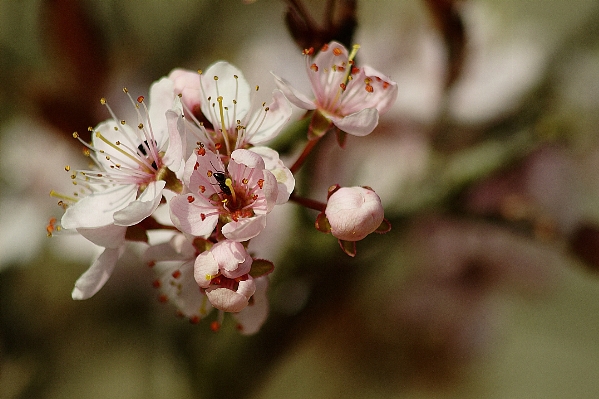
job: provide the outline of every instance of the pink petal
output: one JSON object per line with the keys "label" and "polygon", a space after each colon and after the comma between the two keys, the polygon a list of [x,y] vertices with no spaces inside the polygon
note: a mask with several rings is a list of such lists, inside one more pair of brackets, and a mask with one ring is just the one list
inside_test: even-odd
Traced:
{"label": "pink petal", "polygon": [[332,122],[341,130],[349,134],[357,136],[365,136],[369,134],[374,130],[378,123],[379,113],[376,108],[367,108],[355,113],[354,113],[344,117],[331,117]]}
{"label": "pink petal", "polygon": [[[318,70],[307,69],[308,76],[311,82],[313,91],[319,104],[325,108],[335,101],[339,91],[341,83],[344,83],[348,70],[351,66],[348,63],[348,53],[346,48],[338,42],[333,41],[328,44],[328,49],[325,51],[321,51],[313,58],[313,63],[317,65]],[[334,49],[340,50],[339,55],[335,55]],[[336,68],[343,65],[344,69]]]}
{"label": "pink petal", "polygon": [[[212,152],[207,150],[203,156],[199,155],[194,152],[185,165],[184,180],[186,184],[194,194],[208,198],[213,194],[220,192],[220,190],[216,180],[214,177],[210,178],[208,176],[208,171],[215,172],[220,171],[224,171],[224,167],[219,157]],[[203,186],[203,190],[199,188]]]}
{"label": "pink petal", "polygon": [[187,110],[193,112],[195,108],[200,106],[202,99],[200,87],[200,77],[197,71],[190,71],[182,69],[175,69],[170,72],[169,77],[173,82],[174,85],[173,90],[175,95],[182,95],[181,99]]}
{"label": "pink petal", "polygon": [[247,252],[245,248],[241,243],[227,240],[218,243],[212,247],[211,251],[219,266],[219,269],[225,277],[233,279],[249,273],[252,261],[251,257]]}
{"label": "pink petal", "polygon": [[244,309],[248,304],[249,298],[255,293],[256,287],[254,280],[250,275],[247,280],[239,281],[237,291],[234,291],[228,288],[216,287],[210,287],[206,290],[206,294],[211,303],[216,308],[228,312],[238,312]]}
{"label": "pink petal", "polygon": [[[216,209],[208,200],[201,196],[196,196],[189,194],[182,194],[171,199],[170,204],[170,209],[172,222],[183,232],[196,236],[205,236],[211,234],[217,224],[219,216]],[[193,198],[193,202],[189,202],[189,197]]]}
{"label": "pink petal", "polygon": [[232,289],[217,287],[215,288],[211,287],[206,290],[206,295],[213,307],[226,312],[238,312],[244,309],[248,304],[248,298],[243,295],[231,290]]}
{"label": "pink petal", "polygon": [[[148,108],[149,124],[157,144],[157,148],[161,148],[166,142],[169,137],[168,130],[167,121],[165,117],[166,112],[172,109],[175,103],[174,82],[166,77],[154,82],[150,88],[149,95],[149,103]],[[139,111],[144,115],[143,109]]]}
{"label": "pink petal", "polygon": [[245,167],[239,167],[240,163],[244,165],[251,168],[256,168],[261,170],[265,168],[264,160],[257,154],[248,150],[242,149],[237,149],[231,153],[231,159],[235,162],[230,162],[228,170],[232,178],[236,179],[238,176],[242,176]]}
{"label": "pink petal", "polygon": [[[278,193],[278,184],[277,180],[273,174],[267,170],[263,170],[263,177],[264,181],[263,185],[262,192],[266,201],[266,213],[269,213],[272,209],[277,203]],[[257,212],[262,209],[255,209],[256,214],[260,214],[263,212]]]}
{"label": "pink petal", "polygon": [[363,68],[365,75],[372,78],[371,84],[374,88],[373,95],[368,107],[372,106],[376,107],[381,115],[387,112],[391,106],[395,103],[398,95],[398,90],[397,83],[391,80],[386,76],[371,67],[365,66]]}
{"label": "pink petal", "polygon": [[237,222],[233,221],[226,224],[222,227],[222,232],[225,237],[231,240],[241,242],[246,241],[257,236],[266,226],[266,215],[261,216],[257,216],[250,218],[241,219]]}
{"label": "pink petal", "polygon": [[264,276],[259,278],[254,279],[256,289],[252,299],[252,303],[250,304],[238,313],[233,315],[241,327],[240,332],[241,334],[248,335],[256,333],[264,323],[268,315],[269,309],[269,303],[266,295],[268,284],[268,276]]}
{"label": "pink petal", "polygon": [[348,82],[347,87],[340,100],[338,113],[342,115],[348,115],[359,111],[366,108],[376,108],[381,113],[386,112],[393,104],[397,97],[398,91],[397,84],[388,78],[372,68],[366,66],[359,70],[358,74],[354,75],[352,80]]}
{"label": "pink petal", "polygon": [[195,260],[194,267],[194,278],[197,283],[200,287],[205,288],[209,287],[211,280],[219,274],[219,267],[218,263],[210,250],[199,254]]}
{"label": "pink petal", "polygon": [[262,157],[265,163],[265,169],[272,173],[276,179],[277,183],[277,193],[276,204],[282,204],[288,201],[290,195],[293,191],[295,186],[295,180],[293,175],[290,171],[279,158],[278,152],[268,147],[262,146],[258,146],[250,148],[250,151],[257,153]]}
{"label": "pink petal", "polygon": [[184,125],[184,121],[180,113],[170,110],[166,112],[166,117],[169,141],[168,147],[163,158],[165,165],[174,172],[178,173],[184,165],[184,156],[186,139],[181,137],[181,132],[185,132]]}

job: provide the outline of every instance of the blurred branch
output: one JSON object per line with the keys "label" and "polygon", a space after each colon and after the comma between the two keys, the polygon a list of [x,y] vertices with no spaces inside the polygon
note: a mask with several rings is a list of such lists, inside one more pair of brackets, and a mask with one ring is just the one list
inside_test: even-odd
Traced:
{"label": "blurred branch", "polygon": [[445,79],[445,88],[447,89],[451,87],[459,77],[463,67],[466,48],[467,37],[463,21],[458,8],[460,0],[424,0],[434,22],[444,41],[447,52],[447,65]]}
{"label": "blurred branch", "polygon": [[78,0],[44,0],[41,5],[40,14],[46,16],[42,19],[41,36],[49,55],[53,57],[57,76],[61,79],[58,83],[59,88],[46,89],[33,95],[43,117],[53,126],[69,135],[74,131],[79,131],[84,140],[89,140],[88,126],[98,121],[94,114],[109,72],[107,50],[100,30]]}
{"label": "blurred branch", "polygon": [[[335,40],[350,48],[353,43],[353,37],[357,24],[357,0],[327,0],[324,16],[324,22],[321,27],[312,16],[310,12],[304,5],[301,0],[286,0],[288,7],[285,17],[285,22],[292,37],[301,50],[312,47],[318,49],[330,41]],[[335,7],[335,3],[337,3],[338,19],[334,16]]]}

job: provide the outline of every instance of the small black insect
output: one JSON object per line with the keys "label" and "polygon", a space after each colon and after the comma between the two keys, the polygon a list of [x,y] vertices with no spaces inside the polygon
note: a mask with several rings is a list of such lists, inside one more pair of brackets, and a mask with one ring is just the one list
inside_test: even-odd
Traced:
{"label": "small black insect", "polygon": [[222,171],[217,171],[213,164],[210,162],[213,167],[215,170],[212,174],[216,181],[222,191],[223,192],[228,195],[231,195],[231,191],[229,187],[226,184],[226,176],[224,172]]}
{"label": "small black insect", "polygon": [[[146,148],[149,148],[149,144],[147,140],[144,140],[144,143],[139,145],[138,148],[139,151],[145,156],[149,155],[148,154]],[[153,142],[154,146],[158,145],[157,144],[157,143],[154,139]]]}
{"label": "small black insect", "polygon": [[[149,144],[147,140],[144,140],[144,143],[139,145],[138,148],[139,152],[140,152],[145,156],[149,155],[148,154],[146,149],[149,148]],[[155,161],[152,162],[152,167],[155,169],[157,169],[157,165]],[[157,144],[155,140],[153,140],[153,141],[154,146],[158,145]]]}

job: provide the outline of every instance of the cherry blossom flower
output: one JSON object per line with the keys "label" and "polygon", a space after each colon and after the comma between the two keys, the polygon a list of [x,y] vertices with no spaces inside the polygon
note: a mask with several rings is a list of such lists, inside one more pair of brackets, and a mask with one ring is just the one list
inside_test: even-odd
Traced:
{"label": "cherry blossom flower", "polygon": [[176,196],[170,201],[171,218],[173,222],[181,231],[196,236],[209,236],[220,223],[222,233],[226,238],[240,242],[248,240],[258,235],[266,225],[266,216],[275,205],[278,195],[278,184],[274,175],[266,169],[262,157],[251,151],[240,149],[233,151],[226,172],[219,156],[200,145],[187,162],[185,168],[184,181],[190,192]]}
{"label": "cherry blossom flower", "polygon": [[[163,188],[168,188],[174,191],[180,191],[180,184],[174,173],[181,167],[182,161],[180,139],[176,126],[181,114],[170,80],[164,78],[152,85],[150,92],[150,109],[146,107],[143,96],[138,97],[137,102],[130,98],[136,109],[139,121],[137,127],[131,127],[123,120],[119,120],[109,107],[113,119],[102,123],[93,130],[92,145],[82,142],[88,149],[88,153],[99,170],[79,170],[72,173],[73,183],[82,189],[84,195],[81,199],[78,192],[75,197],[66,198],[74,203],[66,209],[61,221],[62,227],[67,229],[96,228],[113,224],[121,226],[133,226],[153,213],[161,202]],[[140,104],[143,108],[144,114],[139,111]],[[107,104],[103,98],[102,103]],[[74,137],[79,138],[75,132]]]}
{"label": "cherry blossom flower", "polygon": [[395,101],[398,93],[397,84],[384,75],[372,68],[367,66],[361,68],[355,67],[353,59],[359,47],[355,45],[351,55],[342,44],[333,41],[323,47],[313,60],[314,48],[303,51],[306,58],[306,68],[315,99],[311,99],[292,87],[288,81],[273,74],[277,85],[294,105],[306,110],[318,110],[317,115],[321,115],[342,131],[357,136],[365,136],[372,132],[378,123],[379,115],[384,114],[392,105]]}
{"label": "cherry blossom flower", "polygon": [[[73,229],[93,243],[105,248],[103,252],[87,271],[77,280],[72,295],[73,299],[85,299],[94,295],[107,281],[124,249],[127,226],[133,226],[151,215],[160,204],[164,187],[178,192],[182,187],[174,172],[182,167],[181,141],[176,126],[181,117],[181,110],[173,90],[173,83],[165,77],[150,87],[150,108],[146,107],[143,96],[139,96],[136,102],[129,96],[136,109],[139,121],[136,128],[129,127],[124,120],[119,120],[103,98],[101,102],[107,106],[113,119],[103,122],[93,130],[92,143],[88,144],[79,139],[87,147],[87,152],[97,166],[97,170],[78,170],[71,173],[71,180],[80,190],[71,197],[52,192],[53,196],[60,198],[66,209],[61,221],[61,229]],[[68,165],[65,170],[71,171]]]}
{"label": "cherry blossom flower", "polygon": [[[221,61],[212,65],[204,72],[196,73],[179,69],[173,70],[170,75],[176,89],[180,91],[188,122],[181,133],[185,138],[189,135],[197,141],[204,142],[210,150],[225,150],[227,155],[236,149],[264,143],[274,138],[289,120],[292,113],[291,105],[280,90],[273,91],[273,101],[267,106],[265,102],[257,107],[251,89],[240,70],[227,62]],[[198,112],[198,106],[208,124],[205,124]]]}

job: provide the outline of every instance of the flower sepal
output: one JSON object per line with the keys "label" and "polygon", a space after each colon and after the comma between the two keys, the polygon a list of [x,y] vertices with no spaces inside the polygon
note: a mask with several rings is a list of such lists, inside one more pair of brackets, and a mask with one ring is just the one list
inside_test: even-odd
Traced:
{"label": "flower sepal", "polygon": [[344,253],[345,253],[351,257],[355,257],[357,253],[356,242],[354,241],[348,241],[339,239],[338,241],[340,246]]}
{"label": "flower sepal", "polygon": [[180,194],[183,190],[183,183],[177,177],[175,173],[170,169],[164,166],[159,172],[158,179],[166,181],[165,188],[178,194]]}
{"label": "flower sepal", "polygon": [[333,125],[332,121],[328,118],[320,111],[316,110],[312,114],[310,121],[310,124],[308,128],[308,137],[310,140],[317,139],[325,135],[331,129]]}
{"label": "flower sepal", "polygon": [[390,231],[391,229],[391,223],[385,217],[381,223],[378,228],[374,230],[374,233],[380,234],[384,234]]}
{"label": "flower sepal", "polygon": [[331,232],[331,226],[324,212],[320,212],[322,213],[319,213],[316,219],[315,224],[316,229],[321,232],[326,234],[330,234]]}
{"label": "flower sepal", "polygon": [[251,276],[255,279],[264,276],[268,275],[274,271],[274,264],[270,261],[263,259],[253,259],[253,260],[249,274]]}

